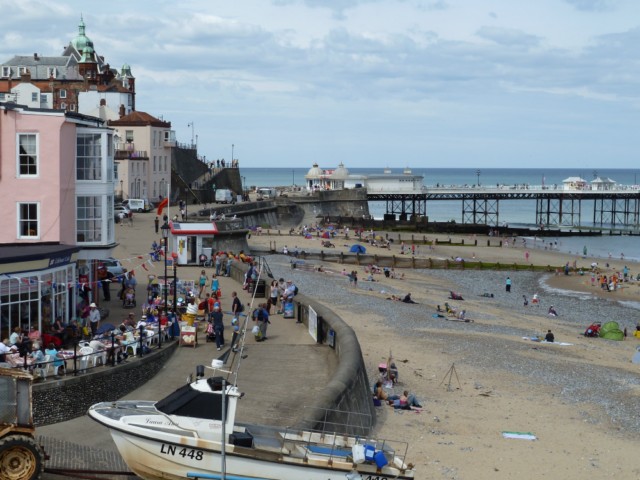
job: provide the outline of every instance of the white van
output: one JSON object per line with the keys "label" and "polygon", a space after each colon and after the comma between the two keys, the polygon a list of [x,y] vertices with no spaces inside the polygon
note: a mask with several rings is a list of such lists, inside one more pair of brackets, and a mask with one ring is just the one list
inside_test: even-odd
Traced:
{"label": "white van", "polygon": [[275,199],[277,196],[277,191],[275,188],[263,187],[262,188],[258,188],[257,191],[258,199]]}
{"label": "white van", "polygon": [[125,201],[124,200],[123,205],[127,206],[131,211],[138,212],[147,212],[151,210],[150,204],[148,199],[129,199]]}
{"label": "white van", "polygon": [[215,193],[215,199],[216,203],[235,203],[235,198],[232,191],[228,189],[217,189]]}

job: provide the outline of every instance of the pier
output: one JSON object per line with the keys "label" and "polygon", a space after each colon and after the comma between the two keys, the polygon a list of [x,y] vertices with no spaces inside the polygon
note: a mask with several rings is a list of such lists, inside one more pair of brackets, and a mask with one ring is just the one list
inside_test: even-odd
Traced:
{"label": "pier", "polygon": [[385,202],[387,215],[404,220],[408,218],[428,216],[427,201],[461,201],[462,223],[499,225],[500,201],[527,200],[536,200],[536,223],[540,225],[581,225],[583,214],[589,213],[594,225],[631,226],[640,224],[640,188],[636,186],[615,185],[607,189],[568,189],[563,185],[557,186],[502,185],[494,187],[466,186],[431,186],[411,191],[367,189],[367,200]]}

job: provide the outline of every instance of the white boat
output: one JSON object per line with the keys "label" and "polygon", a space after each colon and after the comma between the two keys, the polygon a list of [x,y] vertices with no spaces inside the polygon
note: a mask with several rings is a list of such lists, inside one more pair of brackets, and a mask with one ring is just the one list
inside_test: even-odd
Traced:
{"label": "white boat", "polygon": [[[146,480],[159,480],[193,478],[198,479],[244,480],[253,479],[268,480],[374,480],[413,479],[415,472],[412,465],[404,463],[408,445],[404,442],[386,441],[342,433],[341,430],[354,432],[353,426],[322,422],[325,430],[285,428],[235,423],[237,402],[242,396],[236,385],[226,383],[224,377],[216,376],[204,379],[204,368],[198,367],[198,379],[184,385],[161,401],[120,401],[95,404],[89,409],[88,416],[110,429],[114,441],[125,462],[135,474]],[[331,411],[332,418],[347,418],[348,413]]]}

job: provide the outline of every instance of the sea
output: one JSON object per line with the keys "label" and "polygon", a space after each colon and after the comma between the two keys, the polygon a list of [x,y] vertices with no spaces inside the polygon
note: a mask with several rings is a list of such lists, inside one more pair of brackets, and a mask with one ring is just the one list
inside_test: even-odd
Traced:
{"label": "sea", "polygon": [[[411,173],[424,176],[423,184],[427,187],[434,186],[481,186],[512,185],[547,186],[560,185],[565,178],[579,176],[588,182],[597,177],[610,179],[619,184],[636,187],[640,181],[640,169],[558,169],[478,168],[474,169],[452,168],[413,168]],[[603,235],[595,237],[572,237],[546,238],[527,243],[542,248],[551,246],[558,251],[575,254],[583,254],[585,248],[589,256],[604,258],[623,258],[629,261],[640,262],[640,236],[620,235]],[[305,168],[243,168],[241,165],[240,172],[245,187],[304,187],[306,175],[311,167]],[[504,222],[514,227],[535,227],[535,200],[519,200],[515,201],[499,201],[499,224]],[[427,214],[430,221],[449,221],[462,222],[462,201],[432,201],[427,203]],[[589,201],[582,201],[582,225],[586,227],[594,226],[589,221],[593,207]],[[369,202],[370,214],[375,218],[382,218],[385,212],[385,202]],[[347,167],[351,174],[361,175],[385,173],[383,168],[351,168]],[[616,230],[625,229],[636,235],[640,235],[639,225],[627,227],[617,225]],[[393,173],[402,173],[403,169],[391,169]],[[333,170],[337,165],[321,167]]]}

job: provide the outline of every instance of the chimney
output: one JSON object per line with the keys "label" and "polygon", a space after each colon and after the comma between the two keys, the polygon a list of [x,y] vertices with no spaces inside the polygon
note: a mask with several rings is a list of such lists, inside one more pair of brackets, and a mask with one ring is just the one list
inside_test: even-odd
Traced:
{"label": "chimney", "polygon": [[39,60],[38,54],[36,53],[34,53],[33,56],[34,60],[37,61]]}
{"label": "chimney", "polygon": [[100,106],[106,106],[106,99],[102,98],[104,99],[100,99]]}
{"label": "chimney", "polygon": [[125,116],[125,108],[124,104],[121,104],[119,110],[119,117],[121,118]]}
{"label": "chimney", "polygon": [[31,81],[31,74],[29,70],[27,69],[25,73],[21,74],[20,79],[21,83],[30,83]]}

